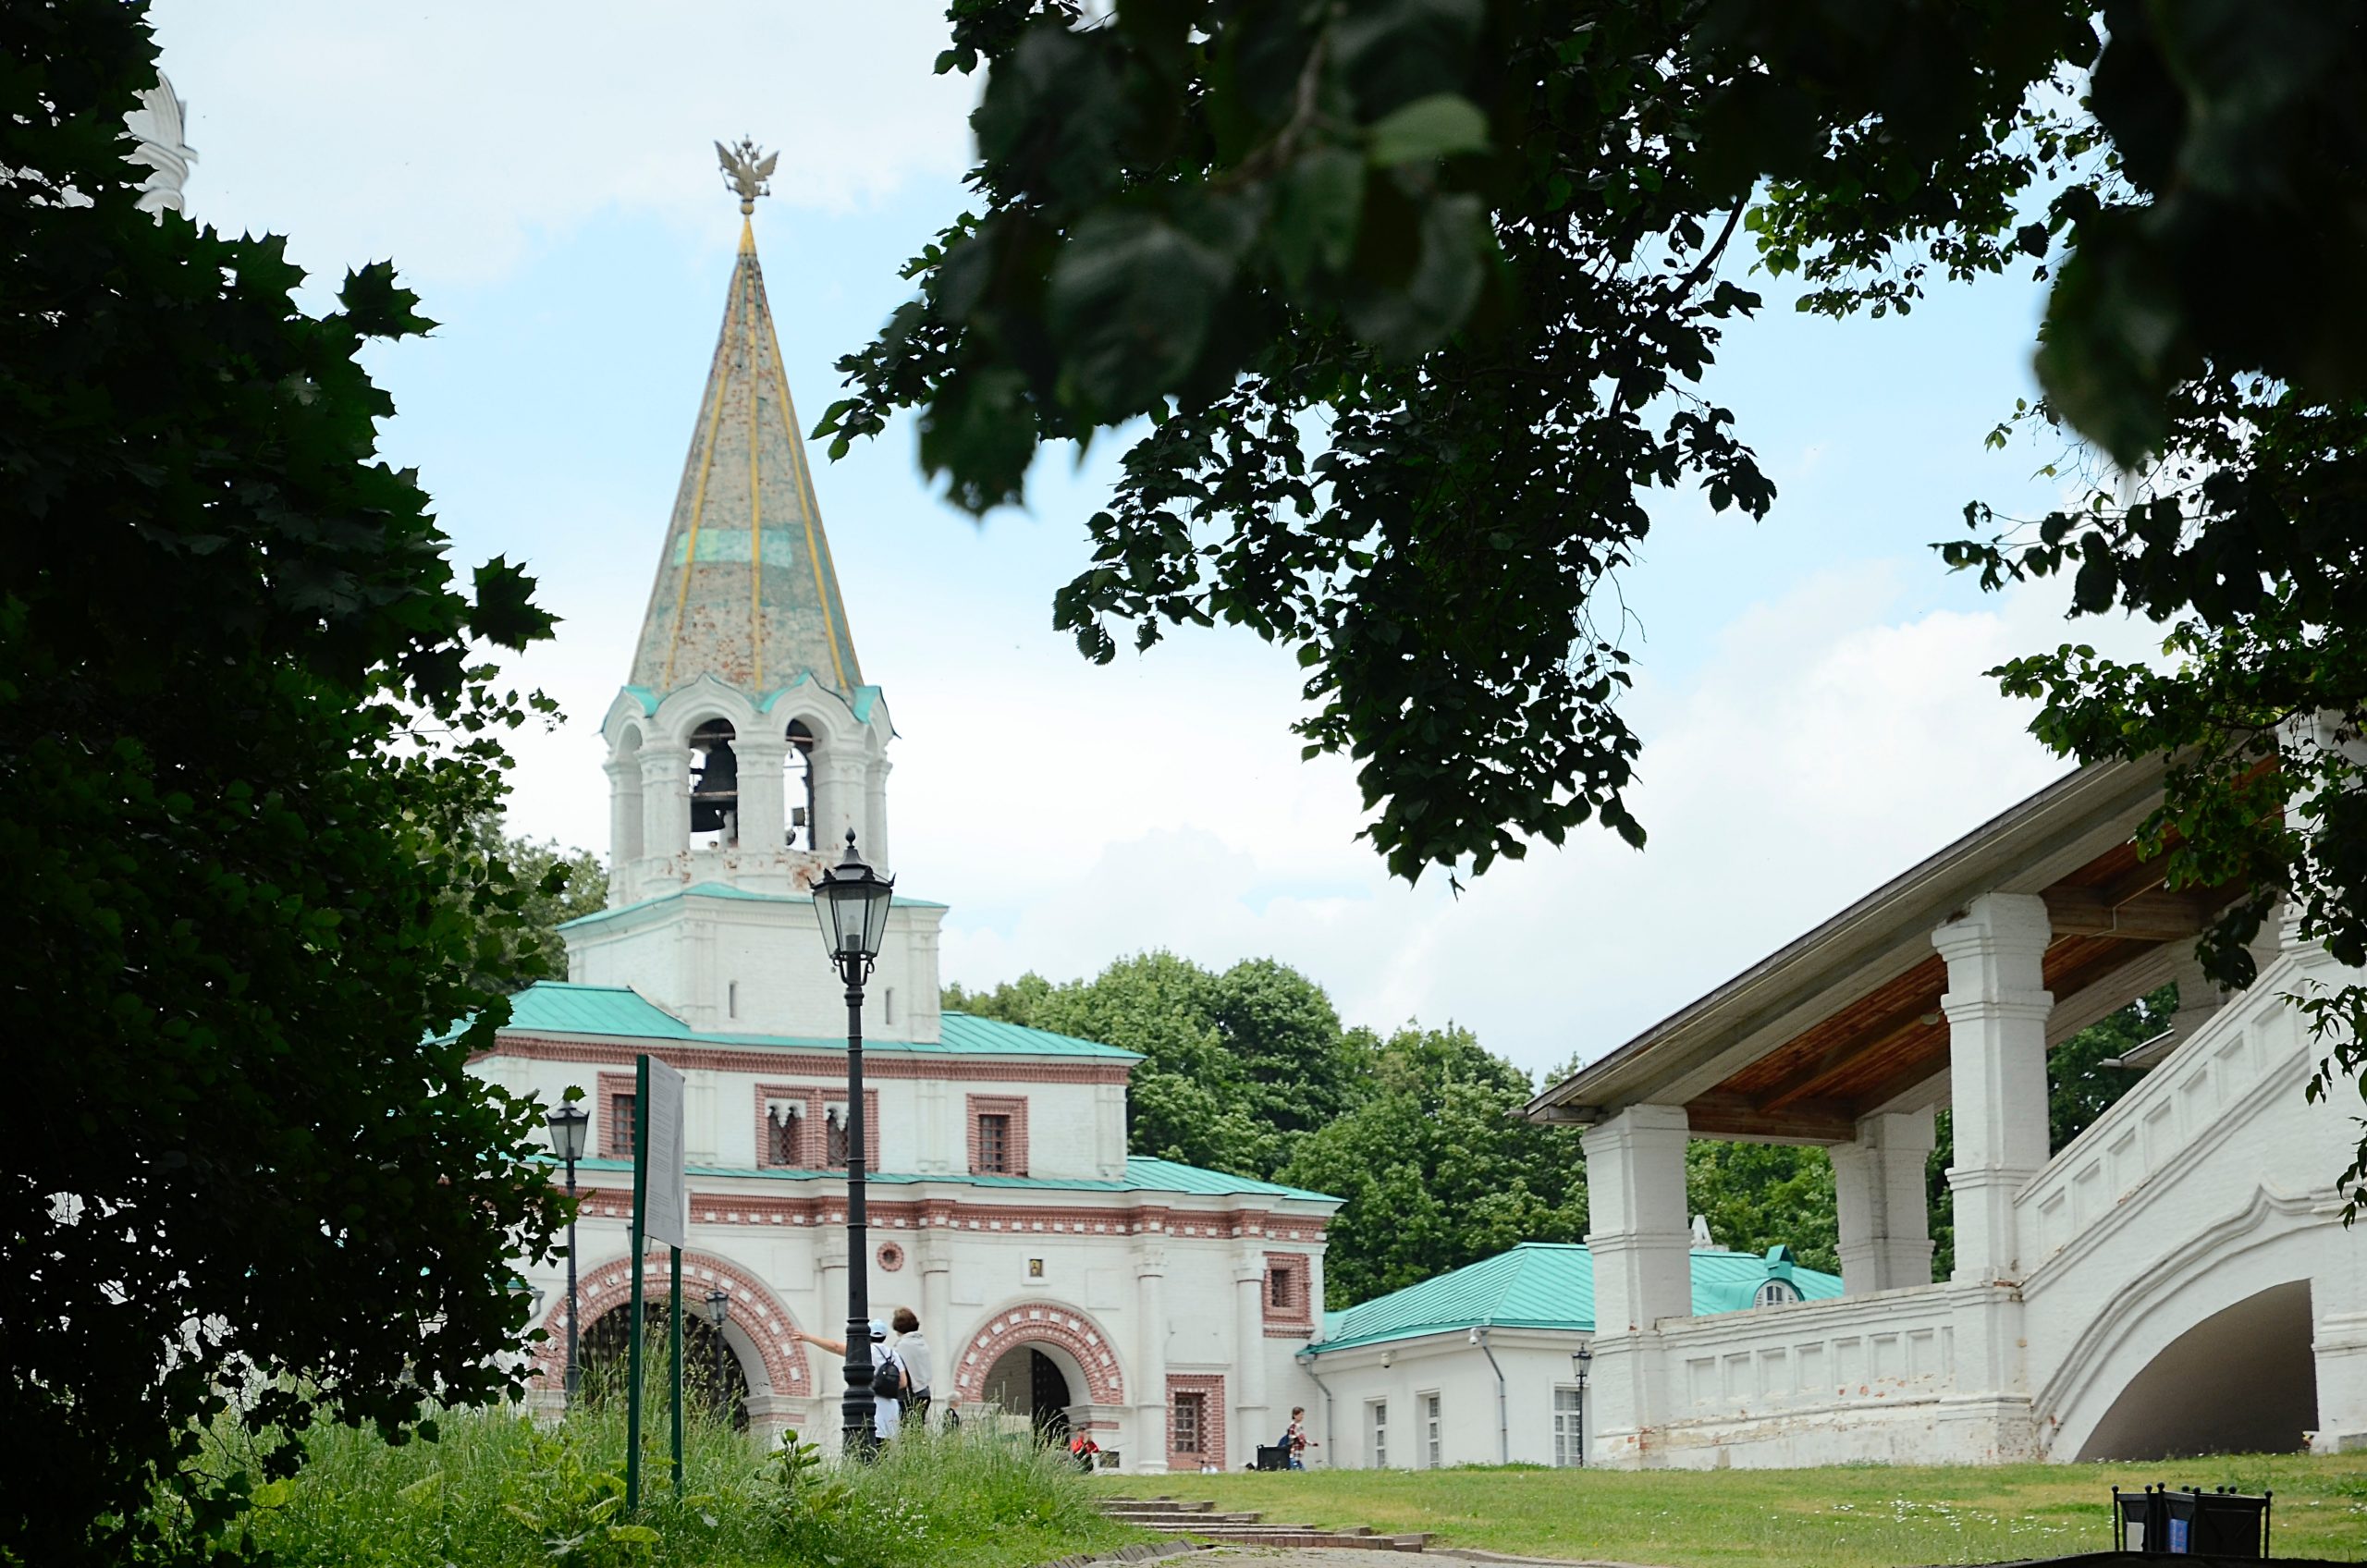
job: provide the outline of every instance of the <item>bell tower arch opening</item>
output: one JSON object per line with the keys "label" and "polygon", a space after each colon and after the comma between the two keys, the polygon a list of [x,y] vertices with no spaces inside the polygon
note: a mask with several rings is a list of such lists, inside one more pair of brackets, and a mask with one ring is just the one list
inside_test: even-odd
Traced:
{"label": "bell tower arch opening", "polygon": [[738,846],[740,809],[737,759],[732,745],[736,732],[730,721],[717,717],[699,724],[690,735],[690,848],[696,850],[730,849]]}
{"label": "bell tower arch opening", "polygon": [[2306,1280],[2275,1285],[2219,1311],[2177,1337],[2133,1378],[2101,1419],[2078,1455],[2079,1462],[2158,1460],[2207,1454],[2297,1452],[2319,1423],[2310,1284]]}
{"label": "bell tower arch opening", "polygon": [[815,734],[803,720],[791,719],[784,730],[787,746],[783,761],[783,799],[788,807],[784,846],[791,850],[812,851],[816,848],[815,838],[816,818],[816,804]]}

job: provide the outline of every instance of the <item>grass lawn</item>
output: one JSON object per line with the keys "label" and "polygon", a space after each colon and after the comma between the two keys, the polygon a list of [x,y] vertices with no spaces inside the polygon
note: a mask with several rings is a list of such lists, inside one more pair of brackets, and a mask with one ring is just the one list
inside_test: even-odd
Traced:
{"label": "grass lawn", "polygon": [[2367,1558],[2367,1457],[2248,1456],[2155,1464],[1915,1468],[1869,1465],[1813,1469],[1630,1472],[1496,1468],[1418,1472],[1328,1471],[1097,1478],[1105,1494],[1211,1499],[1222,1509],[1264,1511],[1273,1520],[1435,1533],[1441,1543],[1532,1556],[1607,1560],[1684,1568],[1898,1568],[1902,1565],[1997,1562],[2110,1549],[2109,1487],[2132,1489],[2149,1482],[2275,1490],[2272,1550],[2278,1557]]}

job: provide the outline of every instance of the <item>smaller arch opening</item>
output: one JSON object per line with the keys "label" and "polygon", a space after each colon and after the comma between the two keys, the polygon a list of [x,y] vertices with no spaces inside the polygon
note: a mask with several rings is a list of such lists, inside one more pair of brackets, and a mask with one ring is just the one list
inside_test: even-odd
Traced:
{"label": "smaller arch opening", "polygon": [[784,842],[789,849],[809,851],[815,849],[816,798],[813,756],[817,739],[802,720],[790,720],[784,735],[788,744],[783,762],[783,800],[789,806]]}
{"label": "smaller arch opening", "polygon": [[[750,1390],[739,1347],[731,1342],[731,1331],[713,1325],[703,1301],[693,1295],[682,1323],[685,1398],[707,1409],[728,1411],[734,1429],[745,1429],[748,1419],[747,1402]],[[629,1385],[630,1307],[619,1305],[585,1326],[582,1338],[583,1389],[587,1401],[595,1404],[613,1399],[621,1403]],[[644,1303],[644,1402],[662,1411],[670,1383],[671,1298],[658,1293]]]}
{"label": "smaller arch opening", "polygon": [[980,1400],[987,1407],[990,1419],[998,1415],[1016,1426],[1023,1420],[1041,1442],[1065,1446],[1071,1433],[1071,1407],[1083,1397],[1084,1378],[1062,1353],[1045,1345],[1030,1343],[1016,1346],[1004,1353],[988,1370],[981,1386]]}
{"label": "smaller arch opening", "polygon": [[714,717],[699,725],[690,735],[691,765],[690,789],[692,849],[709,850],[735,847],[738,842],[739,808],[736,757],[732,746],[736,731],[728,720]]}

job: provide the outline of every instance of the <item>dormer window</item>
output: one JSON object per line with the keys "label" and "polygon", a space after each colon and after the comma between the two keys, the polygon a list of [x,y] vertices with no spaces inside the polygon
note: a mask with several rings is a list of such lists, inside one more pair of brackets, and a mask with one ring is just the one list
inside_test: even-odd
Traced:
{"label": "dormer window", "polygon": [[697,849],[725,849],[738,845],[739,807],[736,757],[731,745],[736,732],[728,721],[717,717],[702,723],[690,736],[692,775],[690,787],[692,847]]}

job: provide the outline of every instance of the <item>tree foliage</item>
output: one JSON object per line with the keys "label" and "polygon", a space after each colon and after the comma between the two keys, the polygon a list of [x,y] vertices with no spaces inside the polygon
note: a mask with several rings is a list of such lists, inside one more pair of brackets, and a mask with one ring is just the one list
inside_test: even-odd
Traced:
{"label": "tree foliage", "polygon": [[491,862],[524,893],[511,918],[484,923],[484,936],[491,939],[493,957],[472,979],[477,988],[489,993],[513,991],[542,978],[566,979],[568,970],[565,942],[558,928],[566,922],[602,911],[607,901],[607,874],[599,857],[590,851],[562,846],[557,841],[509,835],[499,815],[487,814],[469,825],[467,852]]}
{"label": "tree foliage", "polygon": [[531,714],[471,658],[474,642],[516,648],[549,631],[523,574],[497,559],[460,583],[416,479],[374,459],[375,423],[393,410],[357,361],[363,346],[429,327],[385,263],[350,274],[331,313],[303,314],[281,240],[224,235],[138,211],[122,121],[155,69],[138,7],[100,0],[0,7],[0,938],[20,980],[0,1000],[17,1117],[0,1213],[15,1278],[0,1314],[0,1420],[8,1485],[0,1510],[0,1559],[26,1563],[124,1562],[159,1548],[160,1520],[219,1540],[240,1503],[239,1488],[194,1467],[198,1430],[233,1405],[266,1476],[296,1463],[285,1438],[318,1412],[405,1434],[432,1400],[479,1401],[517,1386],[497,1353],[517,1343],[527,1306],[507,1289],[513,1256],[546,1255],[562,1202],[527,1161],[539,1141],[534,1109],[463,1070],[508,1010],[497,995],[528,962],[501,935],[535,894],[469,836],[502,795],[500,735]]}

